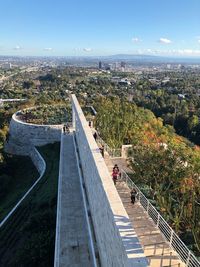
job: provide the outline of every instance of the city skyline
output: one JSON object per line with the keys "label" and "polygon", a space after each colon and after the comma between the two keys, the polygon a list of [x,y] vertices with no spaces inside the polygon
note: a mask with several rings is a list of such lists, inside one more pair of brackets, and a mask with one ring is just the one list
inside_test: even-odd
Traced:
{"label": "city skyline", "polygon": [[100,56],[118,54],[141,54],[177,57],[200,57],[200,18],[199,14],[200,8],[200,4],[199,0],[193,0],[189,2],[188,0],[165,1],[151,0],[135,0],[137,1],[126,0],[120,3],[113,0],[107,1],[103,0],[98,2],[88,0],[83,2],[79,0],[69,1],[60,0],[56,1],[38,0],[28,2],[24,0],[15,1],[9,0],[1,3],[1,13],[0,22],[1,26],[0,51],[0,55],[27,56]]}

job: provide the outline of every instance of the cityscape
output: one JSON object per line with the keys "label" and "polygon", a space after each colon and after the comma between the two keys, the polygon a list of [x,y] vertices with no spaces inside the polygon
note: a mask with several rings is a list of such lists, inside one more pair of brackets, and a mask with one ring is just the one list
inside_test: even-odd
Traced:
{"label": "cityscape", "polygon": [[15,3],[8,1],[2,3],[0,51],[0,267],[66,267],[200,267],[200,46],[200,4],[198,0],[186,1],[136,1],[126,0],[122,3],[111,1],[93,2],[89,0],[69,2],[64,0],[52,1],[29,1],[22,0]]}

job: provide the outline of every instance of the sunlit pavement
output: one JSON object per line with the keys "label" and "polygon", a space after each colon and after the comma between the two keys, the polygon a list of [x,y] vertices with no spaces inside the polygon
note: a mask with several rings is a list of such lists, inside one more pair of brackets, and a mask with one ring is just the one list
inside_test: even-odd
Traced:
{"label": "sunlit pavement", "polygon": [[[152,267],[184,267],[185,265],[178,257],[175,251],[169,248],[169,243],[165,241],[160,231],[153,222],[148,216],[146,212],[141,205],[137,202],[133,205],[130,199],[130,190],[127,186],[124,181],[117,181],[116,187],[120,197],[132,223],[133,227],[144,250],[144,252],[149,261],[149,266]],[[125,160],[118,158],[114,159],[110,159],[107,153],[105,155],[105,161],[111,175],[114,164],[118,164],[119,168],[128,171],[128,168]]]}

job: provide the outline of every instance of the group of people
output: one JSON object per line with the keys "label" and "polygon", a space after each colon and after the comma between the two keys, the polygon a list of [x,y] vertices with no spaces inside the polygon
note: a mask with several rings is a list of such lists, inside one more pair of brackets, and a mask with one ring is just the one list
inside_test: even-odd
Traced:
{"label": "group of people", "polygon": [[[118,178],[122,176],[121,175],[119,168],[117,164],[115,164],[112,171],[112,178],[115,185],[116,185]],[[133,188],[130,193],[131,203],[133,204],[135,203],[137,194],[138,194],[135,188]]]}
{"label": "group of people", "polygon": [[63,125],[63,133],[65,134],[68,133],[66,134],[70,133],[69,127],[68,124],[64,124],[66,125]]}

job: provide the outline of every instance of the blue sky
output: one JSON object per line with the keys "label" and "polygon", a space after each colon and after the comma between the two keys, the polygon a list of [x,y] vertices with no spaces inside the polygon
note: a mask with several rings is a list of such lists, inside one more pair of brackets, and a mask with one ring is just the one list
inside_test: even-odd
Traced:
{"label": "blue sky", "polygon": [[0,7],[0,55],[40,55],[53,56],[110,55],[122,53],[127,54],[147,54],[171,56],[196,56],[200,57],[200,0],[125,0],[121,1],[115,0],[53,0],[1,0]]}

